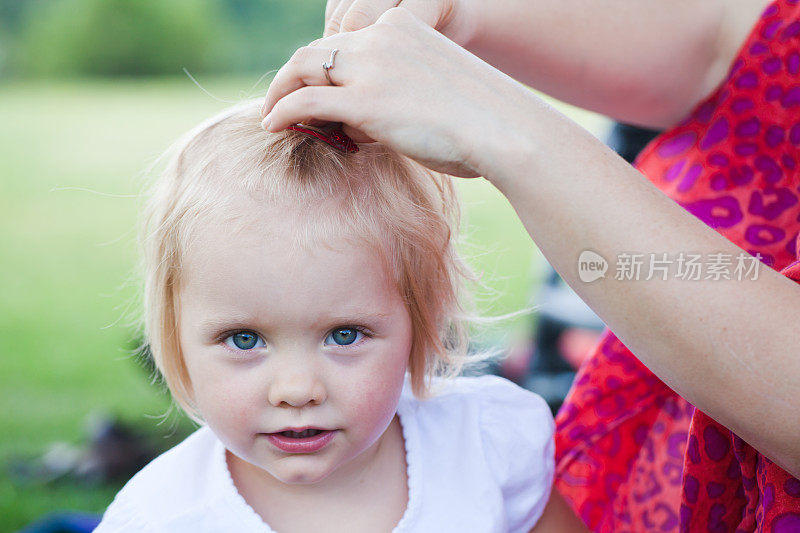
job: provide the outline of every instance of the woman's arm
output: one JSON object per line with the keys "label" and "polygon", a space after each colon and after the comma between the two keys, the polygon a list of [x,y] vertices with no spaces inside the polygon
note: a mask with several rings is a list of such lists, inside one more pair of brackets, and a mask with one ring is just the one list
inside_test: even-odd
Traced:
{"label": "woman's arm", "polygon": [[[714,231],[663,194],[653,184],[595,138],[541,102],[531,101],[510,128],[506,137],[492,137],[474,164],[507,197],[538,247],[563,278],[638,358],[671,388],[795,476],[800,476],[800,397],[796,392],[800,378],[800,333],[796,320],[800,306],[800,286],[760,263],[757,279],[684,280],[675,276],[677,254],[728,254],[732,259],[744,251]],[[592,250],[612,264],[620,253],[667,254],[673,261],[664,280],[658,274],[648,281],[646,263],[639,280],[617,280],[612,266],[605,277],[588,283],[580,280],[578,258],[584,250]]]}
{"label": "woman's arm", "polygon": [[628,122],[654,127],[670,126],[682,118],[722,81],[738,49],[766,4],[766,0],[714,0],[702,2],[691,0],[538,0],[534,1],[508,0],[489,2],[482,0],[461,0],[476,24],[464,47],[518,80],[564,101]]}
{"label": "woman's arm", "polygon": [[585,524],[573,511],[556,489],[557,488],[553,487],[547,504],[542,515],[536,525],[531,529],[530,533],[581,533],[589,531]]}
{"label": "woman's arm", "polygon": [[[400,5],[489,63],[518,80],[564,101],[596,111],[622,121],[661,128],[677,122],[722,81],[739,48],[768,0],[673,0],[404,0]],[[357,30],[371,24],[384,12],[398,3],[393,0],[328,0],[326,33]]]}
{"label": "woman's arm", "polygon": [[[436,170],[459,176],[485,176],[508,198],[532,238],[556,270],[648,368],[682,396],[796,476],[800,476],[800,399],[795,388],[800,381],[800,347],[795,316],[800,306],[800,286],[771,269],[761,268],[757,280],[683,280],[675,277],[674,262],[666,279],[618,281],[610,274],[589,284],[579,281],[577,260],[583,250],[592,250],[611,262],[621,253],[664,254],[737,254],[743,251],[668,198],[647,179],[589,133],[536,97],[530,90],[454,44],[402,8],[387,11],[375,25],[357,32],[335,34],[297,52],[275,77],[265,100],[265,126],[273,132],[310,118],[344,123],[357,138],[374,139]],[[339,49],[331,75],[336,86],[328,86],[321,65],[330,58],[332,48]]]}

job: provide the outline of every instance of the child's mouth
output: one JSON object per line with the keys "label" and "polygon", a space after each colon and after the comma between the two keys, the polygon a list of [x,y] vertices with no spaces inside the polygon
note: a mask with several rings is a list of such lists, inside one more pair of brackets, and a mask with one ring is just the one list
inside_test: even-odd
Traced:
{"label": "child's mouth", "polygon": [[302,438],[311,437],[317,435],[324,430],[312,429],[307,429],[301,432],[291,431],[283,431],[279,433],[285,437],[296,438]]}
{"label": "child's mouth", "polygon": [[266,434],[270,442],[282,451],[290,453],[313,453],[325,447],[335,436],[336,430],[327,430],[315,428],[307,428],[300,431],[292,430],[287,430]]}

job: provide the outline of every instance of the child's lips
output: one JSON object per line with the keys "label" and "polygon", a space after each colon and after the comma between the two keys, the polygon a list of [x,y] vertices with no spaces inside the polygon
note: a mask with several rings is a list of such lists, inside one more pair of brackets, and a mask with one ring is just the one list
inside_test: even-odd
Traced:
{"label": "child's lips", "polygon": [[270,442],[282,451],[289,453],[312,453],[318,451],[328,445],[332,440],[338,430],[330,430],[312,427],[305,428],[288,428],[277,432],[265,434]]}
{"label": "child's lips", "polygon": [[290,432],[301,433],[305,431],[330,431],[330,429],[320,427],[316,426],[305,426],[301,427],[287,427],[267,434],[276,434],[286,432]]}

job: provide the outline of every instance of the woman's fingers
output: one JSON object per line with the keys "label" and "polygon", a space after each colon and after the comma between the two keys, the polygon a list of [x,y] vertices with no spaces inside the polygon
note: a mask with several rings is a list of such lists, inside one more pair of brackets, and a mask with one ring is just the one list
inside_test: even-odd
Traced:
{"label": "woman's fingers", "polygon": [[376,141],[369,136],[362,132],[346,124],[342,123],[342,131],[356,143],[372,143]]}
{"label": "woman's fingers", "polygon": [[[281,99],[272,109],[268,116],[261,124],[267,130],[273,132],[280,131],[293,124],[306,123],[313,118],[326,122],[342,122],[347,121],[351,127],[357,126],[360,114],[358,108],[358,103],[350,96],[350,92],[345,87],[319,86],[307,86],[295,91]],[[359,139],[353,138],[357,142],[364,142],[363,138],[370,139],[362,135],[356,135]]]}
{"label": "woman's fingers", "polygon": [[340,32],[356,31],[375,23],[382,14],[395,7],[402,7],[412,13],[428,25],[438,30],[442,30],[451,20],[455,11],[457,0],[341,0],[329,0],[326,9],[326,16],[325,37]]}
{"label": "woman's fingers", "polygon": [[[372,25],[353,32],[337,33],[299,50],[273,79],[265,101],[264,112],[269,112],[263,126],[270,131],[278,131],[296,123],[338,122],[344,125],[344,131],[356,142],[377,141],[437,171],[467,177],[478,176],[485,133],[515,114],[507,108],[517,109],[511,102],[520,99],[519,91],[529,98],[529,91],[519,88],[509,79],[423,22],[410,11],[401,7],[384,11]],[[338,50],[329,73],[334,85],[329,85],[323,66],[330,58],[332,49]]]}
{"label": "woman's fingers", "polygon": [[441,31],[444,25],[449,22],[454,12],[455,7],[454,4],[455,0],[403,0],[397,5],[409,11],[422,21],[433,28]]}
{"label": "woman's fingers", "polygon": [[303,87],[311,85],[331,85],[325,75],[323,64],[330,63],[333,56],[333,66],[328,70],[328,74],[335,85],[340,85],[344,79],[342,73],[347,62],[348,51],[339,50],[333,55],[335,42],[340,39],[314,41],[316,46],[307,46],[299,48],[290,59],[277,73],[270,84],[261,111],[262,117],[284,96]]}
{"label": "woman's fingers", "polygon": [[[283,97],[305,86],[328,85],[346,85],[352,78],[348,71],[357,61],[353,61],[353,56],[357,54],[358,47],[353,43],[362,43],[366,35],[360,35],[362,32],[346,32],[315,40],[309,45],[298,49],[286,64],[281,68],[273,79],[268,90],[262,110],[262,118]],[[397,28],[413,23],[419,24],[412,13],[402,9],[391,9],[380,13],[375,23],[387,23]],[[374,35],[374,28],[362,28],[363,32],[372,32]],[[325,69],[322,64],[331,64],[331,68]],[[361,64],[361,70],[367,65]]]}
{"label": "woman's fingers", "polygon": [[348,100],[348,93],[344,88],[325,86],[319,87],[306,87],[294,92],[280,100],[269,115],[269,120],[262,121],[262,126],[265,130],[274,132],[282,130],[291,125],[300,123],[313,126],[320,126],[327,123],[334,122],[342,123],[341,128],[345,134],[357,143],[371,143],[376,141],[371,137],[354,127],[342,122],[346,119],[353,123],[357,118],[352,99]]}
{"label": "woman's fingers", "polygon": [[328,21],[329,21],[339,5],[344,1],[342,0],[327,0],[326,4],[325,15],[325,19],[326,25]]}
{"label": "woman's fingers", "polygon": [[[323,35],[326,37],[340,32],[341,21],[354,1],[355,0],[329,0],[329,1],[326,7],[326,21]],[[331,5],[335,3],[335,7]]]}
{"label": "woman's fingers", "polygon": [[397,0],[356,0],[350,4],[340,23],[339,32],[343,32],[356,31],[366,27],[376,22],[381,15],[398,4]]}

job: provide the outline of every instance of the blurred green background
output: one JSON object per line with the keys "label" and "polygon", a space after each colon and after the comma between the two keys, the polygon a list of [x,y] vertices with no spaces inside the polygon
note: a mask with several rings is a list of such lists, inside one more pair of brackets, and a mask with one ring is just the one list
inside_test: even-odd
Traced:
{"label": "blurred green background", "polygon": [[[15,464],[43,456],[56,442],[85,447],[97,413],[109,413],[151,435],[159,447],[166,447],[192,428],[184,418],[169,411],[169,399],[132,355],[136,342],[139,281],[136,277],[135,218],[142,170],[179,134],[232,102],[264,94],[269,80],[261,75],[281,66],[295,49],[322,35],[324,0],[0,0],[0,228],[0,453],[0,531],[15,531],[48,512],[68,509],[102,513],[125,480],[108,485],[80,483],[64,479],[49,483],[25,483],[13,474]],[[485,314],[507,313],[526,305],[541,272],[542,259],[503,196],[481,179],[459,181],[465,205],[464,252],[492,290],[479,296]],[[508,343],[532,324],[529,316],[488,332],[481,342]],[[555,102],[563,111],[596,133],[602,133],[607,123],[598,116]],[[201,83],[203,91],[184,74],[184,68]]]}

